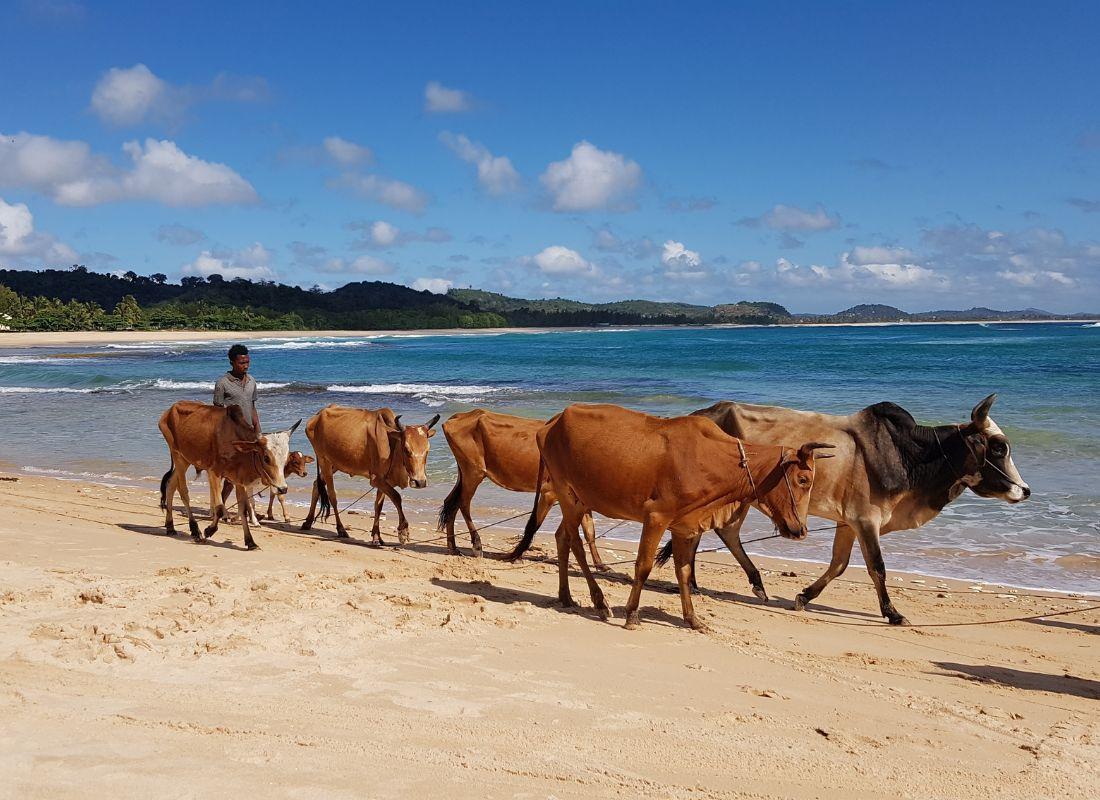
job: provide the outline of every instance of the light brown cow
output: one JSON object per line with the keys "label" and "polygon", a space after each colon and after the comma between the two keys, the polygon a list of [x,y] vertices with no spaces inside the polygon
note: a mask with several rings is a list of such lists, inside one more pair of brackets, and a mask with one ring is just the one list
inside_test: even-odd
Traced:
{"label": "light brown cow", "polygon": [[330,510],[336,515],[337,537],[346,538],[348,534],[340,518],[333,478],[336,471],[368,478],[371,485],[377,489],[371,543],[383,545],[379,527],[379,517],[384,500],[387,496],[397,508],[399,519],[398,534],[401,545],[408,542],[408,522],[403,511],[397,488],[423,488],[427,486],[426,461],[438,414],[424,425],[404,426],[389,408],[372,410],[329,405],[307,421],[306,432],[317,458],[317,473],[309,512],[301,528],[308,531],[312,526],[319,503],[321,517],[326,520]]}
{"label": "light brown cow", "polygon": [[[180,401],[171,406],[160,418],[159,427],[170,450],[173,465],[161,480],[162,500],[166,513],[165,526],[169,536],[175,533],[172,501],[174,492],[178,491],[186,509],[191,536],[198,543],[216,532],[219,518],[225,514],[225,509],[215,496],[217,483],[211,482],[213,522],[200,534],[190,503],[186,474],[189,465],[230,480],[236,492],[237,504],[242,510],[249,507],[248,485],[259,482],[282,494],[288,490],[283,473],[290,431],[258,437],[237,406],[220,407],[193,401]],[[251,536],[247,514],[241,514],[246,549],[259,549]]]}
{"label": "light brown cow", "polygon": [[[753,502],[771,518],[781,535],[799,540],[806,536],[806,518],[815,470],[814,450],[832,445],[810,442],[795,448],[746,443],[727,434],[711,421],[700,417],[659,418],[611,405],[572,405],[551,420],[536,434],[541,456],[539,484],[548,479],[559,499],[564,517],[556,535],[559,570],[559,598],[564,606],[572,605],[568,583],[568,555],[571,548],[587,581],[594,605],[606,620],[612,613],[587,567],[577,531],[582,513],[594,511],[610,517],[643,523],[630,596],[625,609],[627,629],[637,628],[640,621],[638,610],[642,588],[653,566],[654,557],[665,530],[671,530],[684,619],[695,630],[706,627],[695,617],[690,592],[692,544],[702,531],[721,526],[747,502]],[[538,498],[523,537],[508,558],[517,558],[529,545],[537,529]]]}
{"label": "light brown cow", "polygon": [[[461,511],[469,531],[475,557],[483,556],[480,536],[471,519],[471,501],[482,481],[487,478],[500,487],[516,492],[536,492],[539,463],[539,452],[535,436],[545,421],[488,411],[482,408],[453,415],[442,427],[457,464],[459,473],[456,484],[444,501],[439,513],[439,529],[446,531],[448,552],[458,555],[454,530],[457,513]],[[596,569],[607,571],[596,545],[592,515],[585,513],[581,523]],[[539,526],[557,499],[551,487],[547,486],[540,495]]]}

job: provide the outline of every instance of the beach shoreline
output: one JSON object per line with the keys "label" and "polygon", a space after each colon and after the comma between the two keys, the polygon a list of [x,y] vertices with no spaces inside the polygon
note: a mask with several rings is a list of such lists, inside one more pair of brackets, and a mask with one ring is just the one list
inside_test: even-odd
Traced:
{"label": "beach shoreline", "polygon": [[[630,633],[621,627],[634,549],[624,542],[600,542],[614,572],[598,577],[618,617],[608,624],[598,621],[579,574],[569,578],[579,609],[560,608],[549,536],[539,536],[528,559],[516,563],[446,556],[430,515],[414,514],[409,547],[367,548],[367,515],[348,515],[351,540],[335,540],[329,522],[308,533],[280,521],[255,532],[261,551],[242,551],[240,526],[227,525],[205,546],[164,534],[155,492],[2,473],[0,500],[6,508],[0,569],[0,707],[8,740],[0,761],[6,786],[20,797],[151,796],[185,784],[195,796],[278,787],[277,794],[487,796],[788,798],[882,796],[1086,798],[1100,789],[1094,766],[1100,753],[1100,672],[1093,657],[1100,616],[1094,600],[1019,592],[972,591],[962,582],[890,573],[895,600],[915,626],[894,629],[881,620],[865,574],[850,571],[804,613],[789,611],[791,599],[816,569],[781,561],[763,565],[772,602],[755,602],[739,569],[727,555],[706,554],[696,608],[711,630],[701,635],[684,627],[669,567],[655,572],[642,596],[642,628]],[[504,551],[510,538],[486,529],[487,551]],[[687,760],[666,757],[677,741],[691,742]],[[382,535],[393,544],[395,521],[387,515]]]}
{"label": "beach shoreline", "polygon": [[7,349],[68,346],[91,346],[103,344],[135,344],[156,343],[244,341],[262,339],[359,338],[446,336],[491,336],[507,334],[533,334],[580,332],[624,329],[637,330],[732,328],[828,328],[948,325],[1030,324],[1073,323],[1089,324],[1098,321],[1093,319],[1061,319],[1055,320],[942,321],[829,323],[795,323],[768,325],[725,323],[691,326],[666,326],[662,325],[630,326],[535,327],[419,329],[364,330],[224,331],[187,330],[143,331],[96,331],[48,332],[0,331],[0,350]]}

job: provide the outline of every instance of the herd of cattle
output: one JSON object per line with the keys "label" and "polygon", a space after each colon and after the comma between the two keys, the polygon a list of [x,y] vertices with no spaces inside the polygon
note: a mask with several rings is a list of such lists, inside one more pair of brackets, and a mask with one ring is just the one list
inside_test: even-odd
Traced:
{"label": "herd of cattle", "polygon": [[[907,624],[889,597],[879,535],[924,525],[967,488],[979,495],[1019,503],[1031,494],[1012,461],[1009,442],[989,414],[995,394],[976,405],[967,424],[919,426],[908,412],[893,403],[878,403],[846,417],[724,401],[684,417],[660,418],[612,405],[574,404],[546,422],[479,409],[454,415],[442,427],[458,467],[458,479],[440,508],[439,523],[451,554],[458,554],[454,530],[459,511],[465,520],[475,556],[482,556],[482,542],[471,516],[471,499],[485,478],[508,490],[535,493],[534,505],[521,539],[507,558],[516,560],[526,551],[554,502],[561,506],[562,520],[556,531],[560,603],[573,605],[568,583],[569,554],[575,556],[596,608],[605,620],[613,614],[592,574],[580,536],[582,529],[596,570],[606,569],[596,546],[592,513],[642,523],[633,583],[626,609],[626,628],[637,627],[641,591],[653,565],[673,558],[686,623],[701,629],[692,607],[695,555],[702,533],[714,529],[742,567],[759,599],[768,600],[760,573],[744,550],[738,534],[751,506],[770,518],[780,536],[805,539],[809,514],[837,522],[831,562],[820,578],[796,596],[795,608],[800,610],[846,569],[854,543],[858,541],[884,615],[891,624]],[[159,424],[173,460],[160,485],[167,533],[174,534],[173,497],[178,491],[195,541],[211,536],[227,514],[228,485],[234,487],[246,548],[256,549],[249,524],[258,524],[251,498],[270,488],[269,518],[276,496],[282,505],[289,474],[304,477],[315,458],[290,449],[290,440],[301,419],[288,430],[258,436],[237,409],[181,400],[162,415]],[[317,474],[303,530],[334,513],[337,537],[349,536],[340,516],[334,480],[336,471],[367,478],[376,491],[372,543],[383,544],[378,520],[386,497],[397,507],[399,542],[407,543],[409,527],[397,489],[426,487],[426,462],[438,415],[422,425],[405,425],[388,408],[369,410],[330,405],[311,417],[304,428],[315,453]],[[188,466],[208,473],[212,522],[201,533],[191,506],[186,477]],[[672,537],[658,558],[658,547],[666,530]]]}

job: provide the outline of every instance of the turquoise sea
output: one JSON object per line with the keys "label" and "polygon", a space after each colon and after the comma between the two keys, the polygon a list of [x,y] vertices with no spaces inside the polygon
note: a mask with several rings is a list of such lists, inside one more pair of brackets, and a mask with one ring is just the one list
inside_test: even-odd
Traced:
{"label": "turquoise sea", "polygon": [[[1011,440],[1016,464],[1034,492],[1030,500],[1015,506],[967,494],[921,530],[889,534],[883,544],[888,568],[1034,587],[1100,593],[1100,325],[1082,323],[833,327],[620,329],[456,335],[411,334],[370,337],[242,340],[252,349],[252,371],[261,388],[260,408],[265,428],[284,427],[330,403],[391,408],[415,422],[480,406],[530,416],[549,416],[571,402],[611,402],[663,415],[682,414],[724,398],[846,414],[883,399],[899,403],[926,423],[964,422],[974,404],[992,391],[1000,395],[992,414]],[[152,485],[169,461],[155,421],[175,399],[209,399],[214,380],[226,369],[226,343],[205,341],[164,344],[116,344],[85,347],[11,348],[0,337],[0,461],[9,469],[110,483]],[[453,481],[456,471],[442,435],[434,439],[427,490],[405,492],[412,508],[425,511],[437,505]],[[771,541],[749,546],[750,552],[796,559],[827,560],[832,534],[816,532],[808,542]],[[475,515],[484,523],[529,507],[530,498],[486,486],[475,499]],[[367,483],[340,477],[336,485],[343,501],[359,496]],[[764,518],[753,513],[744,538],[770,530]],[[614,533],[629,538],[632,525],[623,525]],[[295,436],[296,446],[308,451],[308,440]],[[309,499],[302,480],[295,497]]]}

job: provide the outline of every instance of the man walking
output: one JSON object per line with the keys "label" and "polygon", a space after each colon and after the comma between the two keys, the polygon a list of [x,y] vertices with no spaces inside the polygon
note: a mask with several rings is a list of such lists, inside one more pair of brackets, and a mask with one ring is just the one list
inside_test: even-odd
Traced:
{"label": "man walking", "polygon": [[244,345],[236,344],[227,351],[231,368],[217,380],[214,390],[213,405],[225,407],[235,405],[240,408],[245,419],[250,421],[257,435],[261,434],[260,420],[256,406],[257,386],[255,379],[248,373],[250,365],[249,351]]}

